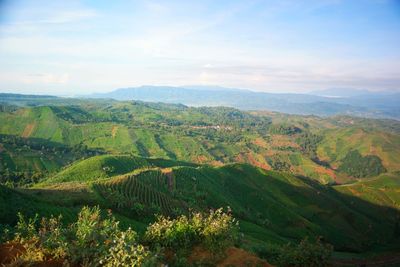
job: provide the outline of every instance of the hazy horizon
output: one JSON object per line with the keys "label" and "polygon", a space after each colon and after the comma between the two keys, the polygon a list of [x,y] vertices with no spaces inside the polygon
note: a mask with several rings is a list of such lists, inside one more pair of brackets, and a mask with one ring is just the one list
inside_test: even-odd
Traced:
{"label": "hazy horizon", "polygon": [[[400,93],[400,91],[384,90],[375,91],[373,90],[368,90],[357,88],[346,88],[342,87],[334,88],[329,88],[305,91],[295,92],[273,91],[268,91],[256,90],[249,88],[238,88],[228,87],[217,85],[196,85],[145,85],[131,86],[115,88],[109,90],[99,91],[95,91],[79,93],[79,92],[68,94],[61,92],[46,92],[34,91],[4,90],[0,90],[0,94],[4,93],[27,95],[45,95],[61,97],[72,97],[70,98],[79,97],[91,97],[92,95],[107,94],[115,92],[122,89],[140,88],[145,87],[164,88],[168,88],[170,87],[175,88],[190,89],[212,91],[217,89],[226,90],[234,90],[256,92],[261,93],[284,94],[297,94],[316,95],[328,97],[335,97],[340,96],[347,97],[342,94],[347,90],[351,92],[350,96],[357,96],[356,92],[359,92],[359,95],[370,93],[376,93],[386,95],[396,94]],[[338,94],[326,94],[325,91],[331,92],[334,91]]]}
{"label": "hazy horizon", "polygon": [[140,0],[134,1],[41,1],[25,0],[21,1],[0,1],[0,92],[61,95],[71,95],[109,92],[118,88],[135,87],[143,85],[182,86],[190,84],[219,86],[277,93],[289,92],[302,93],[333,88],[350,88],[363,90],[400,92],[400,3],[395,0],[342,1],[338,0],[308,1],[207,1],[197,2]]}

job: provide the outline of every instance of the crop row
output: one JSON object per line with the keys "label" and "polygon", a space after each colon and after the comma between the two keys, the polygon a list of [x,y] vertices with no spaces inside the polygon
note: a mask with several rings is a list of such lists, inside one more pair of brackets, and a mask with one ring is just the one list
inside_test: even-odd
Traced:
{"label": "crop row", "polygon": [[[153,186],[153,183],[145,183],[143,175],[139,178],[137,175],[128,176],[122,180],[119,179],[114,181],[104,182],[96,184],[94,188],[98,191],[101,196],[120,208],[131,207],[136,203],[142,204],[146,207],[159,207],[163,212],[168,213],[172,211],[174,204],[172,199],[165,193],[157,190],[157,186]],[[153,172],[144,172],[148,174],[149,178],[152,182],[160,180],[160,176]]]}

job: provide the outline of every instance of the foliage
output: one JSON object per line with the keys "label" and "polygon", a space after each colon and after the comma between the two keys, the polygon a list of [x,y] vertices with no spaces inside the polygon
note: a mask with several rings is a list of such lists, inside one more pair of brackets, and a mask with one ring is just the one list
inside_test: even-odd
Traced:
{"label": "foliage", "polygon": [[155,259],[149,259],[150,253],[144,246],[139,244],[135,244],[136,237],[136,233],[128,227],[128,230],[124,232],[119,232],[114,236],[113,245],[108,250],[108,254],[106,254],[104,259],[99,262],[105,266],[112,267],[117,267],[130,266],[134,267],[137,266],[141,266],[146,263],[149,264],[150,261],[155,261]]}
{"label": "foliage", "polygon": [[312,159],[318,158],[316,153],[318,144],[322,141],[322,136],[318,135],[308,132],[301,132],[296,139],[297,142],[300,146],[303,152],[310,156],[311,160]]}
{"label": "foliage", "polygon": [[280,246],[260,247],[256,248],[256,251],[259,256],[266,259],[273,264],[282,267],[301,267],[305,266],[314,267],[320,267],[329,266],[329,261],[331,257],[333,251],[333,247],[331,245],[322,243],[319,239],[315,239],[314,241],[310,241],[307,237],[297,244],[291,243]]}
{"label": "foliage", "polygon": [[350,151],[342,161],[342,163],[339,167],[338,170],[346,173],[354,177],[360,178],[370,176],[376,176],[386,171],[384,167],[380,158],[374,155],[368,155],[363,157],[358,151],[354,150],[355,151]]}
{"label": "foliage", "polygon": [[[400,168],[399,122],[353,118],[325,118],[297,116],[258,111],[248,112],[224,107],[200,108],[158,103],[102,101],[64,99],[60,102],[43,101],[28,107],[2,110],[0,117],[0,180],[16,190],[0,186],[0,224],[16,224],[16,212],[21,211],[25,216],[63,214],[64,223],[72,222],[79,211],[77,206],[99,204],[106,208],[113,208],[120,216],[121,224],[132,219],[139,220],[143,229],[152,219],[153,213],[160,213],[174,217],[189,209],[201,210],[229,205],[245,227],[240,229],[252,239],[271,242],[287,242],[289,237],[298,240],[309,235],[322,235],[339,249],[360,251],[374,244],[389,242],[395,229],[395,219],[400,201],[397,182],[399,175],[394,172]],[[344,186],[322,186],[303,177],[308,177],[323,183],[329,181],[346,182],[353,178],[330,167],[340,166],[345,157],[354,149],[364,154],[375,153],[389,173]],[[357,173],[363,169],[357,162],[366,160],[355,157],[346,162],[349,170],[357,167]],[[36,184],[34,190],[14,187]],[[253,166],[282,171],[286,173],[266,171]],[[54,202],[60,195],[63,201]],[[377,162],[366,156],[370,163]],[[172,168],[171,174],[164,168]],[[235,162],[248,163],[252,166]]]}
{"label": "foliage", "polygon": [[[334,180],[336,173],[328,166],[337,166],[349,151],[356,149],[365,153],[371,147],[381,159],[388,171],[399,170],[399,138],[397,133],[391,133],[398,128],[397,123],[347,118],[348,122],[333,123],[331,119],[285,115],[276,113],[248,112],[226,107],[191,107],[161,103],[127,102],[70,99],[61,103],[59,98],[40,101],[33,107],[24,107],[17,110],[0,112],[0,139],[5,139],[0,146],[0,182],[5,183],[10,180],[15,186],[35,183],[77,160],[104,153],[127,153],[147,157],[156,157],[210,164],[245,162],[267,169],[271,167],[276,170],[291,171],[298,175],[304,175],[320,181]],[[304,159],[313,159],[306,164],[298,164],[288,161],[269,162],[269,158],[283,156],[290,157],[300,153]],[[102,178],[117,174],[117,170],[127,168],[112,167],[96,173],[92,178]],[[78,177],[85,181],[91,178],[86,175],[66,173],[58,177],[58,182]],[[361,126],[370,129],[362,138],[353,138],[359,134],[352,130]],[[341,136],[341,132],[347,132],[346,136]],[[368,140],[365,145],[361,139]]]}
{"label": "foliage", "polygon": [[107,217],[103,218],[99,207],[82,207],[77,220],[74,224],[63,225],[61,216],[57,217],[43,218],[38,223],[38,216],[27,220],[19,213],[19,220],[15,228],[15,236],[10,242],[23,246],[24,252],[17,258],[18,264],[27,265],[34,262],[42,262],[57,260],[69,265],[90,266],[118,266],[122,267],[133,266],[154,266],[163,258],[155,253],[168,249],[174,249],[178,256],[173,263],[178,265],[187,263],[186,258],[189,254],[182,254],[181,251],[188,251],[196,245],[200,245],[214,253],[219,253],[229,246],[233,245],[234,238],[237,230],[237,222],[230,213],[226,213],[221,209],[204,214],[197,212],[192,214],[188,217],[183,215],[174,220],[160,216],[157,222],[150,225],[145,235],[146,243],[153,248],[153,253],[144,245],[139,243],[137,233],[130,228],[124,231],[120,229],[118,221],[109,213]]}
{"label": "foliage", "polygon": [[150,252],[144,246],[137,243],[137,234],[133,230],[129,228],[125,231],[121,230],[118,225],[119,224],[111,214],[105,219],[101,218],[101,213],[98,207],[91,208],[87,207],[83,207],[79,215],[76,223],[66,226],[61,223],[61,217],[42,218],[38,228],[37,217],[27,220],[20,214],[19,219],[15,231],[15,236],[12,242],[24,246],[25,252],[19,257],[18,261],[26,264],[37,261],[44,261],[54,259],[60,259],[70,264],[76,264],[86,266],[142,266],[150,257]]}
{"label": "foliage", "polygon": [[238,222],[234,219],[230,213],[225,213],[222,208],[215,210],[211,210],[209,214],[205,215],[198,212],[191,213],[190,216],[182,215],[175,219],[171,219],[167,217],[161,216],[158,217],[156,222],[150,225],[146,231],[145,238],[152,246],[159,246],[176,250],[185,249],[189,249],[196,245],[201,245],[210,249],[213,251],[221,251],[228,246],[232,245],[238,229]]}
{"label": "foliage", "polygon": [[303,130],[294,125],[280,124],[272,124],[269,131],[273,134],[274,134],[293,135],[297,133],[301,133],[302,131]]}

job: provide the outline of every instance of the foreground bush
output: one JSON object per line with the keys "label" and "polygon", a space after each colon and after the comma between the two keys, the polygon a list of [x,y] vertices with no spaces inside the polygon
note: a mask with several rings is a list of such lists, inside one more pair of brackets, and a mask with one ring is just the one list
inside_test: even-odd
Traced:
{"label": "foreground bush", "polygon": [[305,266],[314,267],[320,267],[329,266],[329,261],[331,257],[333,251],[333,247],[331,245],[322,243],[319,239],[312,241],[305,237],[300,243],[296,244],[291,243],[281,246],[274,246],[266,248],[264,247],[256,249],[256,253],[262,258],[266,259],[270,262],[277,266],[286,267],[301,267]]}
{"label": "foreground bush", "polygon": [[193,213],[188,216],[182,215],[175,219],[171,219],[167,217],[161,216],[158,217],[156,222],[150,225],[147,229],[145,236],[146,241],[153,245],[166,248],[170,248],[175,250],[183,248],[192,248],[193,246],[200,245],[215,251],[220,251],[233,244],[238,228],[238,222],[228,213],[224,213],[222,208],[205,215],[201,213]]}
{"label": "foreground bush", "polygon": [[[174,266],[215,266],[216,262],[224,257],[224,252],[227,247],[232,246],[237,235],[238,227],[238,222],[228,213],[224,213],[221,208],[208,214],[196,213],[192,213],[188,216],[182,215],[175,219],[171,219],[167,217],[159,216],[156,221],[148,227],[145,236],[145,241],[154,249],[162,249],[166,257],[162,260],[169,265]],[[210,252],[208,257],[198,262],[188,262],[189,255],[196,249],[204,250]]]}
{"label": "foreground bush", "polygon": [[85,206],[79,214],[77,222],[66,227],[61,224],[61,217],[43,218],[39,224],[36,217],[27,221],[20,213],[15,235],[12,243],[21,245],[25,251],[18,259],[17,263],[25,266],[33,262],[39,262],[53,260],[58,260],[66,264],[86,266],[141,266],[151,261],[151,254],[144,246],[137,243],[137,236],[135,232],[130,229],[123,231],[119,228],[118,223],[111,214],[105,219],[102,218],[98,207],[90,208]]}
{"label": "foreground bush", "polygon": [[[208,214],[193,213],[188,216],[183,215],[174,220],[164,217],[158,217],[157,221],[149,226],[145,236],[145,246],[139,243],[137,233],[131,229],[121,230],[118,222],[110,213],[104,219],[98,207],[90,208],[85,206],[80,212],[75,223],[67,225],[63,225],[61,216],[57,217],[43,218],[39,221],[37,216],[26,220],[22,215],[18,214],[19,220],[14,230],[14,237],[8,239],[10,244],[14,245],[24,251],[12,265],[17,266],[26,266],[40,262],[55,262],[59,266],[156,266],[162,262],[172,263],[172,266],[187,266],[188,253],[193,247],[198,245],[212,252],[221,252],[227,247],[232,245],[237,231],[237,221],[228,213],[224,213],[221,208]],[[168,252],[173,254],[173,260],[169,261],[164,257]],[[150,251],[149,246],[153,251],[162,252],[157,254]]]}

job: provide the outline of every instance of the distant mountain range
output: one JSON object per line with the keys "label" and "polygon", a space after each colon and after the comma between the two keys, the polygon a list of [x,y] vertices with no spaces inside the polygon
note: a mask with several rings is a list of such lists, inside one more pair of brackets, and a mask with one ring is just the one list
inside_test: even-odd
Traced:
{"label": "distant mountain range", "polygon": [[374,92],[367,90],[360,89],[344,88],[329,88],[327,89],[315,91],[310,92],[309,94],[327,97],[344,97],[342,98],[370,95],[385,95],[390,94],[390,93],[386,91],[380,92]]}
{"label": "distant mountain range", "polygon": [[86,96],[88,98],[111,98],[117,100],[138,100],[156,102],[179,103],[191,106],[225,106],[238,108],[244,110],[267,110],[293,114],[328,116],[342,114],[365,117],[400,119],[400,93],[392,93],[372,92],[364,90],[344,89],[330,89],[303,94],[285,93],[276,93],[256,92],[248,90],[213,86],[186,86],[182,87],[164,86],[139,86],[141,87],[124,88],[118,89],[108,93],[98,93]]}

